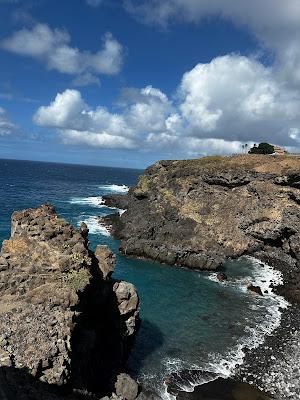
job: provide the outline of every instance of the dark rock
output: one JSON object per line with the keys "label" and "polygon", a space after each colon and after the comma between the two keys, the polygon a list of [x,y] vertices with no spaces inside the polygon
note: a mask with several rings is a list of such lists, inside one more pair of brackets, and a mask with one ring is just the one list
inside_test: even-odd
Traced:
{"label": "dark rock", "polygon": [[252,386],[247,383],[235,381],[231,379],[218,378],[218,379],[212,381],[196,387],[194,391],[189,393],[180,391],[177,397],[178,400],[270,400],[273,398],[266,393],[263,392]]}
{"label": "dark rock", "polygon": [[228,278],[226,274],[221,272],[217,274],[217,279],[221,282],[226,281]]}
{"label": "dark rock", "polygon": [[299,206],[300,192],[300,159],[295,157],[275,157],[264,155],[225,157],[209,157],[193,160],[171,161],[161,161],[148,168],[140,178],[136,187],[130,189],[126,196],[127,210],[123,215],[110,216],[103,220],[110,225],[112,234],[121,240],[121,252],[129,256],[142,257],[173,265],[197,269],[216,270],[228,258],[237,258],[243,255],[252,255],[271,265],[276,265],[283,273],[286,281],[284,290],[290,301],[296,301],[300,296],[299,278],[292,278],[300,268],[300,210]]}
{"label": "dark rock", "polygon": [[116,194],[114,195],[107,195],[103,196],[104,204],[109,207],[122,209],[126,210],[128,206],[128,198],[126,195],[122,194]]}
{"label": "dark rock", "polygon": [[251,285],[248,286],[247,289],[249,291],[257,294],[261,296],[263,296],[263,294],[261,288],[259,286],[255,286],[251,284]]}

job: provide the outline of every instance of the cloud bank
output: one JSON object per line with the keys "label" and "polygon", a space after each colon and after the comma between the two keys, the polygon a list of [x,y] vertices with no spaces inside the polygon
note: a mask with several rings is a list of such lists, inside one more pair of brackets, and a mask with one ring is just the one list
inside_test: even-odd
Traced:
{"label": "cloud bank", "polygon": [[188,155],[200,154],[240,152],[242,143],[251,143],[263,140],[287,146],[298,146],[298,135],[300,123],[300,92],[290,87],[277,73],[273,68],[264,66],[256,60],[237,55],[228,55],[213,59],[210,63],[196,65],[193,69],[184,74],[178,87],[176,99],[170,99],[160,89],[150,86],[140,89],[127,89],[123,91],[120,102],[120,108],[116,114],[101,105],[93,109],[83,99],[79,91],[69,89],[57,95],[50,105],[38,108],[33,120],[39,126],[58,129],[66,143],[83,143],[93,146],[109,148],[142,149],[152,151],[156,149],[178,152],[184,152]]}

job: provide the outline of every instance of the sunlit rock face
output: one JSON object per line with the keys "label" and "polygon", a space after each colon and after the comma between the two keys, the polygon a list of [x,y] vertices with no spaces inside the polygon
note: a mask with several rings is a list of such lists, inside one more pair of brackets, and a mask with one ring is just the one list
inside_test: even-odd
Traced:
{"label": "sunlit rock face", "polygon": [[[12,219],[11,238],[3,242],[0,259],[0,386],[8,398],[36,399],[41,398],[50,399],[60,398],[60,392],[73,396],[74,392],[84,392],[104,394],[111,393],[111,388],[116,377],[123,369],[130,349],[130,345],[137,328],[139,300],[133,285],[125,282],[116,282],[110,278],[114,268],[115,259],[109,249],[99,247],[96,256],[88,247],[88,231],[85,223],[77,230],[58,216],[52,206],[45,205],[35,209],[30,209],[14,213]],[[121,286],[125,289],[120,293],[117,285]]]}

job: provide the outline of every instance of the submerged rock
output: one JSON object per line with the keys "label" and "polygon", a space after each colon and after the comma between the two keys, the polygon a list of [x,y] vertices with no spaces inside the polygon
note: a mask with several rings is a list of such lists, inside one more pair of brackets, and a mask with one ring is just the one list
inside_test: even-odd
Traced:
{"label": "submerged rock", "polygon": [[111,393],[111,380],[123,370],[129,352],[132,339],[137,328],[139,299],[133,285],[108,279],[114,268],[114,255],[106,248],[97,247],[95,255],[88,247],[87,238],[87,227],[83,225],[77,230],[58,216],[52,206],[46,205],[37,208],[14,213],[12,219],[11,238],[3,242],[0,259],[0,399],[48,399],[65,398],[81,392],[102,394]]}

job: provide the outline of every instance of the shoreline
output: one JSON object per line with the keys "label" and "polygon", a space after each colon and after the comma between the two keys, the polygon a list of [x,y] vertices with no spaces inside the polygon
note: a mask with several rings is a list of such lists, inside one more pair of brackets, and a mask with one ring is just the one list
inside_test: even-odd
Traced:
{"label": "shoreline", "polygon": [[299,383],[300,377],[300,369],[299,365],[300,351],[299,347],[300,341],[300,310],[298,310],[296,305],[292,305],[283,311],[279,327],[274,330],[271,335],[266,336],[264,343],[258,347],[246,352],[244,363],[237,370],[235,377],[254,385],[261,390],[265,390],[273,396],[275,400],[300,399],[300,387]]}
{"label": "shoreline", "polygon": [[[279,342],[291,336],[290,328],[292,324],[294,314],[295,306],[291,306],[277,290],[284,275],[275,268],[269,266],[257,259],[250,258],[252,262],[257,264],[257,268],[261,267],[263,269],[270,268],[265,272],[269,279],[269,296],[274,297],[275,303],[275,308],[269,315],[270,323],[260,325],[261,331],[258,328],[255,333],[242,343],[238,343],[229,354],[239,354],[239,357],[227,360],[226,356],[220,361],[220,365],[224,364],[219,371],[198,371],[199,378],[197,383],[197,371],[187,370],[175,372],[175,387],[180,388],[177,399],[181,399],[194,400],[201,396],[202,391],[209,387],[214,388],[212,382],[216,382],[216,393],[213,395],[222,395],[222,390],[234,390],[235,384],[241,391],[245,391],[245,395],[254,396],[248,398],[254,400],[264,398],[258,396],[267,396],[268,399],[283,400],[292,398],[283,396],[281,391],[276,393],[273,389],[280,373],[273,373],[273,380],[267,379],[270,365],[275,359],[280,360],[284,351],[283,346],[278,346]],[[260,280],[265,281],[266,276],[259,274],[259,269],[256,277],[255,284],[259,284]],[[282,382],[278,389],[286,389],[286,383]],[[222,374],[221,369],[225,367],[227,369],[227,373]],[[185,375],[189,380],[192,375],[192,380],[184,382]],[[276,327],[276,318],[280,318],[279,323]],[[258,370],[258,360],[261,360],[259,372]],[[226,286],[228,282],[218,282]],[[239,284],[240,289],[244,291],[244,287]],[[176,386],[176,375],[178,375],[178,382]],[[289,316],[289,324],[285,323]],[[262,357],[262,348],[264,351],[264,357]],[[300,398],[300,393],[298,397],[293,397],[293,399]],[[216,377],[209,377],[210,373]],[[206,374],[209,379],[203,378]],[[285,336],[281,335],[284,330]],[[284,374],[281,379],[284,381]],[[231,285],[236,285],[233,281]],[[281,313],[277,317],[276,313]],[[263,334],[263,337],[257,336]],[[300,310],[298,314],[300,318]],[[274,325],[272,329],[272,321]]]}
{"label": "shoreline", "polygon": [[[294,266],[283,267],[280,263],[280,259],[272,259],[269,265],[263,256],[257,254],[248,256],[261,264],[262,268],[269,267],[276,273],[281,275],[282,281],[274,285],[273,281],[268,289],[288,303],[286,308],[278,308],[281,313],[279,326],[275,327],[270,334],[265,335],[262,342],[256,347],[252,347],[249,349],[247,345],[242,346],[239,350],[245,353],[242,363],[227,377],[242,382],[247,382],[255,388],[271,395],[276,400],[300,399],[300,387],[295,393],[293,388],[286,390],[288,386],[294,385],[294,381],[298,379],[300,382],[300,366],[296,379],[290,378],[282,364],[280,364],[280,368],[277,372],[273,364],[277,363],[279,364],[281,359],[285,359],[290,350],[297,343],[300,348],[300,312],[295,304],[290,304],[286,298],[284,291],[291,283],[291,272]],[[109,224],[110,218],[115,214],[111,214],[101,219],[101,224],[110,226],[110,232],[113,237],[114,235],[113,223]],[[138,259],[149,260],[154,261],[146,257],[137,257],[129,255],[128,257]],[[204,384],[194,386],[195,390]],[[271,378],[267,378],[270,370]],[[298,397],[290,397],[291,394]],[[176,266],[178,269],[183,267]],[[299,351],[299,360],[300,358],[300,349]],[[122,251],[121,254],[126,255]],[[220,269],[216,269],[215,273]],[[189,392],[184,392],[188,395]],[[214,272],[208,271],[212,274]]]}

